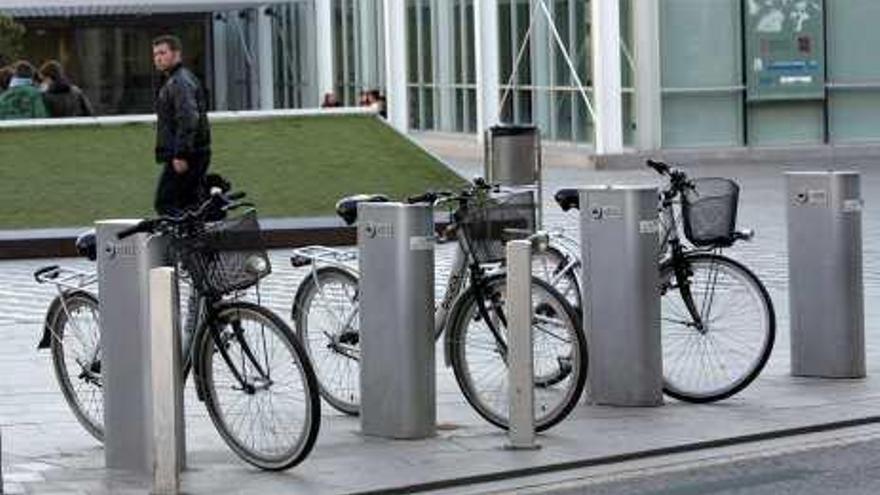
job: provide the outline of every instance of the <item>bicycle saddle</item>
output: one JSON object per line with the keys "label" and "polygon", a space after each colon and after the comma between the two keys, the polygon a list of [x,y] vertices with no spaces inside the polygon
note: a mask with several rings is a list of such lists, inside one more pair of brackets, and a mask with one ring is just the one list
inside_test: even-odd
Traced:
{"label": "bicycle saddle", "polygon": [[76,249],[78,254],[92,261],[95,261],[97,256],[95,230],[92,228],[81,233],[77,238],[75,242]]}
{"label": "bicycle saddle", "polygon": [[575,209],[579,209],[579,191],[576,189],[568,188],[558,189],[555,194],[554,198],[563,211],[568,211],[573,208]]}
{"label": "bicycle saddle", "polygon": [[357,212],[358,204],[363,203],[381,203],[388,202],[389,198],[385,195],[381,194],[360,194],[346,197],[339,200],[336,205],[336,212],[343,220],[348,225],[353,225],[357,220]]}

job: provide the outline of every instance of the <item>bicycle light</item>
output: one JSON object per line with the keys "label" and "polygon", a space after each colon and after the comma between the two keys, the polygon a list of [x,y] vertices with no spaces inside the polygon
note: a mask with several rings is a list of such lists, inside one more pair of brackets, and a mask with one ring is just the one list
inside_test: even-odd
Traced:
{"label": "bicycle light", "polygon": [[252,255],[246,260],[245,267],[247,271],[253,274],[257,275],[261,275],[267,272],[268,268],[268,265],[266,261],[262,256],[256,255]]}

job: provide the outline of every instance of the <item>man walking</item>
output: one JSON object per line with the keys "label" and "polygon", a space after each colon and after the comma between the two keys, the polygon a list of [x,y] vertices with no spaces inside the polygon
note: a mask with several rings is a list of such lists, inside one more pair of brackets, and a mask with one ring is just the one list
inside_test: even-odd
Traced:
{"label": "man walking", "polygon": [[207,104],[204,90],[196,77],[182,65],[182,45],[178,37],[166,35],[155,39],[152,44],[154,66],[162,73],[163,81],[159,88],[155,105],[157,116],[156,162],[164,166],[157,185],[154,207],[159,214],[178,215],[184,210],[198,204],[202,182],[210,163],[210,132],[207,116]]}

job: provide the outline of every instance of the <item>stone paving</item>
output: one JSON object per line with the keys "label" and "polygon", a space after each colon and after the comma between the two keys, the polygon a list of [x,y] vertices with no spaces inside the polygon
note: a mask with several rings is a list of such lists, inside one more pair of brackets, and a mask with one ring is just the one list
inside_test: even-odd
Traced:
{"label": "stone paving", "polygon": [[[869,378],[862,380],[809,380],[788,376],[789,351],[783,171],[792,167],[765,163],[759,166],[716,166],[690,168],[694,174],[736,177],[742,186],[740,225],[757,229],[755,242],[734,248],[728,253],[753,268],[770,290],[777,311],[778,337],[772,358],[761,377],[740,395],[716,405],[696,406],[669,401],[665,407],[644,409],[579,406],[566,422],[540,437],[543,448],[533,452],[504,451],[505,435],[478,418],[463,400],[451,372],[442,365],[442,349],[438,348],[438,419],[442,427],[434,439],[400,442],[361,437],[357,419],[341,416],[325,405],[321,435],[311,457],[288,473],[264,474],[241,463],[223,444],[190,390],[187,394],[187,428],[190,469],[184,475],[184,489],[191,493],[331,493],[379,491],[461,478],[583,462],[599,462],[619,456],[838,421],[877,416],[880,411],[880,314],[873,302],[880,294],[880,216],[871,201],[880,194],[880,169],[865,163],[862,187],[867,203],[864,215],[864,270]],[[56,387],[49,355],[35,350],[43,314],[54,289],[35,285],[31,275],[36,268],[53,262],[90,270],[88,261],[70,260],[25,260],[0,262],[0,334],[3,338],[0,354],[0,423],[2,430],[5,493],[145,493],[148,482],[103,468],[103,450],[77,424]],[[601,172],[572,167],[553,167],[546,170],[545,199],[558,187],[605,183],[654,183],[658,179],[647,171]],[[288,319],[292,295],[302,275],[289,267],[284,250],[271,253],[275,272],[264,285],[263,302]],[[558,212],[554,205],[545,202],[547,225],[564,227],[577,236],[576,218]],[[438,286],[448,265],[449,247],[438,248]],[[479,172],[476,166],[458,165],[458,170],[467,177]],[[802,165],[798,168],[827,167],[824,163]]]}

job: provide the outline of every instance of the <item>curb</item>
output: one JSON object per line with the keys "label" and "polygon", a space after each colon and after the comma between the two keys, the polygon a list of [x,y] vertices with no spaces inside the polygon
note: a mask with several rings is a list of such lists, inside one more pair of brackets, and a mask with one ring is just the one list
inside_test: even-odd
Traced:
{"label": "curb", "polygon": [[[267,248],[293,248],[316,244],[328,246],[354,245],[356,241],[356,228],[344,225],[340,220],[334,217],[316,217],[318,218],[262,219],[260,222]],[[89,227],[72,228],[0,231],[0,260],[73,257],[79,256],[74,243],[77,236]]]}
{"label": "curb", "polygon": [[479,484],[496,482],[532,476],[556,473],[572,470],[663,456],[731,446],[741,444],[770,440],[880,423],[880,415],[777,430],[734,437],[703,441],[674,446],[632,452],[538,466],[430,482],[413,484],[408,486],[356,492],[352,495],[406,494],[437,490],[442,490]]}

